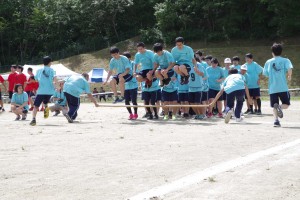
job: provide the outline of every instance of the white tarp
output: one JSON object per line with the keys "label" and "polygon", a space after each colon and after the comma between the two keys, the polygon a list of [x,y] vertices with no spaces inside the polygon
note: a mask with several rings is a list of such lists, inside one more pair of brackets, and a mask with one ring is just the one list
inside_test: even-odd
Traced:
{"label": "white tarp", "polygon": [[[52,64],[51,67],[56,73],[57,78],[59,79],[63,79],[72,75],[81,75],[69,69],[63,65],[61,64]],[[43,65],[26,65],[22,66],[24,67],[23,73],[29,78],[27,71],[28,68],[32,68],[33,70],[33,74],[36,74],[36,71],[41,68],[43,68]],[[4,74],[1,76],[5,79],[3,80],[7,80],[9,73],[8,74]]]}
{"label": "white tarp", "polygon": [[89,82],[92,83],[101,83],[105,82],[107,77],[108,73],[105,69],[101,68],[96,68],[92,69],[88,74],[89,74]]}

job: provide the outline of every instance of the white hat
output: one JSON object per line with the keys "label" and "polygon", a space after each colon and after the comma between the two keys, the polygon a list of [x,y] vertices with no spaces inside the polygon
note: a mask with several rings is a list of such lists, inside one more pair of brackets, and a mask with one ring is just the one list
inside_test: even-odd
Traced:
{"label": "white hat", "polygon": [[231,59],[229,58],[225,58],[224,63],[231,63]]}
{"label": "white hat", "polygon": [[242,65],[241,68],[241,70],[246,70],[247,72],[247,65]]}

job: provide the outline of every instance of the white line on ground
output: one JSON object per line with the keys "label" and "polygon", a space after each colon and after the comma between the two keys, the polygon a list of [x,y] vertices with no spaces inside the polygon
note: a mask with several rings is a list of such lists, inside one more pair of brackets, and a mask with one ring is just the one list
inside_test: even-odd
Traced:
{"label": "white line on ground", "polygon": [[228,161],[200,171],[164,185],[156,187],[147,191],[126,199],[129,200],[147,200],[156,197],[162,197],[165,195],[178,190],[188,187],[188,186],[202,182],[203,179],[213,176],[219,173],[225,172],[233,168],[248,164],[249,163],[264,157],[292,147],[300,144],[300,139],[277,146],[261,151],[243,157]]}

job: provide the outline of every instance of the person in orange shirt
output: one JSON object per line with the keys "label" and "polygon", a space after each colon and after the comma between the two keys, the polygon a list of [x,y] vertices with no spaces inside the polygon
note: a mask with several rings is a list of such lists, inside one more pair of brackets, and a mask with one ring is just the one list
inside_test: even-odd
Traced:
{"label": "person in orange shirt", "polygon": [[11,68],[11,72],[8,77],[8,80],[7,80],[9,84],[8,85],[8,90],[7,90],[9,94],[9,98],[11,101],[12,96],[14,92],[14,87],[16,83],[16,76],[18,75],[16,71],[17,67],[16,65],[12,65]]}
{"label": "person in orange shirt", "polygon": [[2,85],[6,91],[6,87],[4,83],[5,81],[1,75],[0,76],[0,111],[5,111],[3,104],[2,98],[1,87]]}

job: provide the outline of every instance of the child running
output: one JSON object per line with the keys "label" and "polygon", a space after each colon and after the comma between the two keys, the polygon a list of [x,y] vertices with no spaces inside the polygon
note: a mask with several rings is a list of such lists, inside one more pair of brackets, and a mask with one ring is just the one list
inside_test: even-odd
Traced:
{"label": "child running", "polygon": [[[288,90],[288,86],[286,78],[286,73],[289,82],[290,80],[291,82],[293,65],[289,59],[281,57],[282,51],[283,49],[281,44],[274,43],[272,47],[271,47],[273,58],[269,59],[265,64],[263,72],[264,75],[269,78],[268,83],[269,92],[270,96],[270,104],[273,109],[273,115],[275,119],[274,127],[279,127],[281,126],[280,122],[278,118],[283,118],[283,114],[282,109],[287,109],[290,104],[290,95]],[[282,104],[279,106],[279,98]]]}
{"label": "child running", "polygon": [[49,109],[48,104],[51,97],[54,94],[55,90],[56,79],[55,72],[51,67],[52,59],[48,56],[44,56],[43,61],[44,67],[38,70],[36,74],[36,79],[39,83],[39,85],[34,103],[34,107],[32,115],[32,120],[30,123],[31,127],[36,125],[36,117],[38,109],[42,103],[43,103],[45,107],[44,112],[44,117],[45,119],[49,117]]}
{"label": "child running", "polygon": [[29,107],[28,106],[28,96],[26,92],[24,92],[24,90],[23,85],[19,84],[16,84],[15,87],[14,92],[12,96],[11,103],[11,109],[13,113],[17,116],[15,120],[21,120],[19,119],[26,120],[27,115]]}

